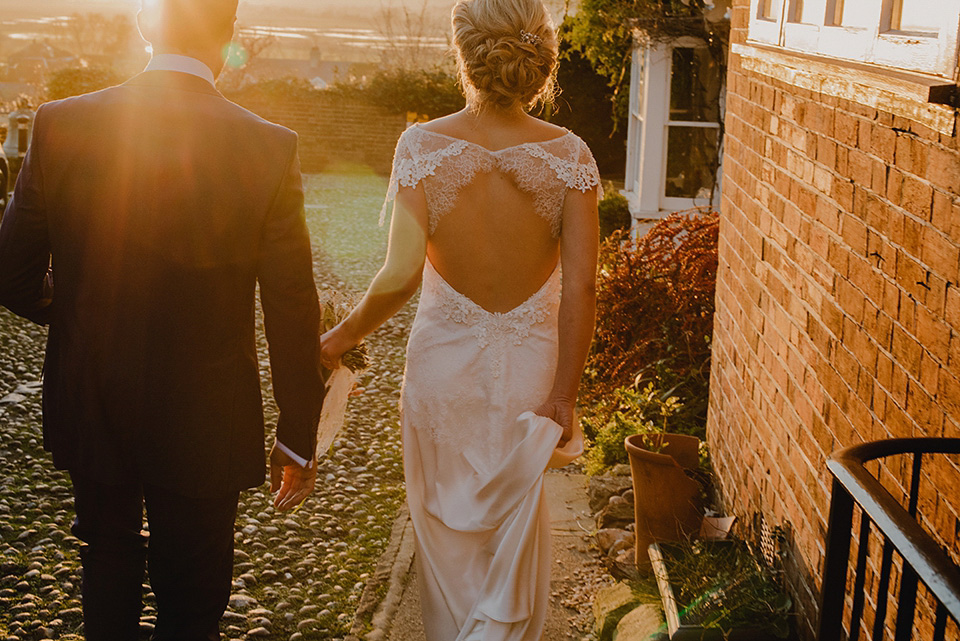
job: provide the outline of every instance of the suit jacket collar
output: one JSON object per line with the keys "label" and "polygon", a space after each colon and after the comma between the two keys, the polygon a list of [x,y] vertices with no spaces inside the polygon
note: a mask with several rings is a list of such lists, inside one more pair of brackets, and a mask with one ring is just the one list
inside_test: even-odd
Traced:
{"label": "suit jacket collar", "polygon": [[193,57],[181,54],[165,53],[154,53],[144,70],[149,71],[163,70],[164,71],[178,71],[191,74],[206,79],[211,85],[215,85],[215,77],[213,72],[205,63],[198,59]]}
{"label": "suit jacket collar", "polygon": [[143,71],[123,84],[127,86],[150,86],[205,94],[223,97],[221,93],[206,80],[188,73],[160,70]]}

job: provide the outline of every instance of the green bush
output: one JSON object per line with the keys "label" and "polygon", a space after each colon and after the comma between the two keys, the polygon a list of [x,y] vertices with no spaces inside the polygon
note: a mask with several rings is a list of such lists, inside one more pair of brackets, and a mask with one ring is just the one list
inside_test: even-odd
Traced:
{"label": "green bush", "polygon": [[324,91],[315,88],[310,82],[304,79],[290,76],[282,78],[270,79],[251,84],[241,89],[228,91],[227,96],[242,105],[245,100],[256,99],[274,99],[309,100],[317,98]]}
{"label": "green bush", "polygon": [[653,383],[649,383],[641,390],[630,387],[617,389],[606,407],[582,417],[581,422],[585,434],[592,443],[587,455],[587,473],[597,474],[619,463],[628,463],[628,458],[624,443],[626,437],[636,434],[653,434],[667,431],[676,432],[671,419],[684,407],[679,398],[654,387]]}
{"label": "green bush", "polygon": [[121,83],[124,79],[113,70],[105,67],[92,66],[63,69],[52,74],[47,84],[47,99],[52,100],[57,100],[100,90]]}
{"label": "green bush", "polygon": [[675,42],[684,38],[694,38],[705,43],[715,64],[720,65],[719,78],[725,78],[726,53],[729,47],[729,18],[717,19],[714,0],[581,0],[574,15],[565,20],[561,33],[572,49],[582,54],[607,82],[615,120],[618,124],[627,122],[629,104],[632,52],[639,45]]}
{"label": "green bush", "polygon": [[605,239],[617,230],[628,230],[632,224],[632,220],[627,199],[617,190],[612,187],[605,188],[604,198],[599,202],[599,216],[600,238]]}
{"label": "green bush", "polygon": [[[706,371],[699,369],[676,369],[668,355],[650,364],[639,372],[635,380],[638,387],[650,384],[667,396],[675,395],[683,402],[671,418],[669,431],[695,436],[703,440],[706,436],[705,430],[707,410],[709,398],[709,363],[705,363]],[[709,352],[711,339],[709,335],[703,338],[705,348]]]}
{"label": "green bush", "polygon": [[391,113],[403,113],[412,112],[432,119],[456,112],[465,107],[465,99],[459,87],[456,77],[442,70],[398,69],[382,70],[364,83],[353,81],[336,84],[327,91],[348,97],[356,98],[382,108]]}

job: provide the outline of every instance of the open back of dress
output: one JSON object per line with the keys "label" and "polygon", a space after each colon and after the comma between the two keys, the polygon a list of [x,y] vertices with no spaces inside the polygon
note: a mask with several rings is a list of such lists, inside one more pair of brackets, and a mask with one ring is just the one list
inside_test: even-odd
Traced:
{"label": "open back of dress", "polygon": [[[427,641],[538,641],[545,621],[550,577],[549,518],[542,496],[543,475],[548,464],[563,465],[582,452],[582,440],[555,450],[562,430],[557,423],[532,413],[548,397],[557,365],[558,341],[557,316],[561,291],[559,264],[535,293],[505,312],[490,312],[451,286],[427,260],[419,306],[409,341],[401,404],[407,498],[417,540],[417,566]],[[510,208],[513,214],[540,218],[554,238],[560,238],[563,201],[568,189],[599,189],[599,174],[587,146],[572,133],[545,142],[527,143],[496,151],[414,126],[398,142],[388,200],[401,188],[424,185],[431,237],[438,233],[444,218],[458,215],[458,203],[478,176],[499,173],[510,179],[525,207]],[[474,223],[496,226],[496,216]]]}

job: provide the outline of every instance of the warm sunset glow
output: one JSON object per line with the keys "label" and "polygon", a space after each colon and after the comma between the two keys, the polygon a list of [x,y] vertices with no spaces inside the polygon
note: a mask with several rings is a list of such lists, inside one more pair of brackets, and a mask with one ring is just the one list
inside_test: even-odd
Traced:
{"label": "warm sunset glow", "polygon": [[222,55],[226,65],[233,68],[241,68],[246,64],[249,58],[249,53],[241,43],[234,41],[225,46]]}

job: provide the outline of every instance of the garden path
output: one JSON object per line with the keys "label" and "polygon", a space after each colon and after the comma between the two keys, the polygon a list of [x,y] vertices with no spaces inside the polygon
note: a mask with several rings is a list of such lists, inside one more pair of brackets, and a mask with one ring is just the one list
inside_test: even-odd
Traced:
{"label": "garden path", "polygon": [[[551,519],[552,549],[553,559],[550,608],[543,641],[564,641],[583,638],[590,624],[589,605],[595,583],[604,575],[589,547],[590,541],[589,533],[594,527],[587,500],[585,474],[558,470],[547,473],[545,495],[548,502]],[[390,599],[389,592],[402,591],[402,596],[394,613],[386,613],[384,624],[374,626],[374,639],[386,637],[387,641],[425,641],[421,619],[415,567],[408,556],[402,560],[407,570],[398,574],[390,587],[385,602]]]}

